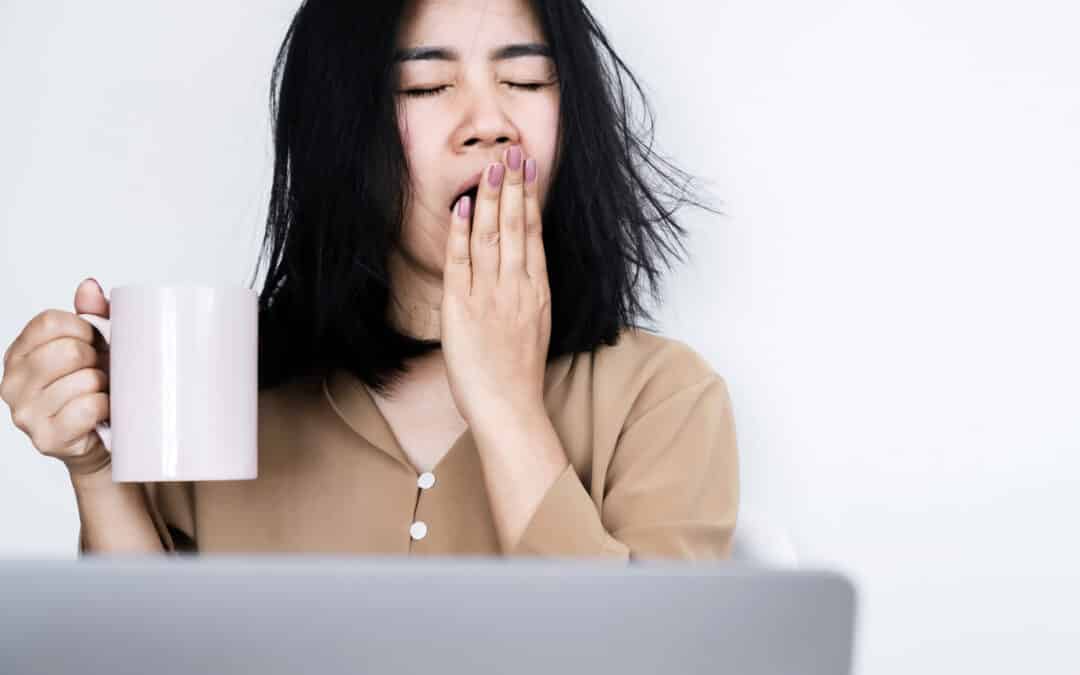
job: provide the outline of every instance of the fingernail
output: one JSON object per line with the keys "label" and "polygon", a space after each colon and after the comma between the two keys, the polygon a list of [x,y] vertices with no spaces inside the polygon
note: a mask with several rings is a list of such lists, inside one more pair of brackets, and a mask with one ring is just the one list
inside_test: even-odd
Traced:
{"label": "fingernail", "polygon": [[502,181],[505,169],[504,165],[500,163],[495,163],[489,171],[488,179],[490,187],[498,187]]}
{"label": "fingernail", "polygon": [[521,169],[522,155],[520,147],[516,145],[509,149],[507,157],[507,164],[512,171],[517,171]]}
{"label": "fingernail", "polygon": [[537,173],[536,161],[534,158],[530,158],[525,161],[525,180],[527,183],[531,183],[535,181]]}
{"label": "fingernail", "polygon": [[467,219],[470,216],[471,202],[469,195],[465,195],[458,201],[458,213],[459,217]]}

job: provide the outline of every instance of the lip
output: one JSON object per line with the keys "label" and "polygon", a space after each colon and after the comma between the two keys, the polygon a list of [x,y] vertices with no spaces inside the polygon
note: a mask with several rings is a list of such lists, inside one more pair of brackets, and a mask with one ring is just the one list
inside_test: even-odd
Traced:
{"label": "lip", "polygon": [[[458,187],[452,194],[452,199],[456,201],[457,197],[464,192],[474,187],[478,186],[483,175],[483,171],[479,171],[463,182]],[[449,206],[453,208],[454,204],[453,201]]]}

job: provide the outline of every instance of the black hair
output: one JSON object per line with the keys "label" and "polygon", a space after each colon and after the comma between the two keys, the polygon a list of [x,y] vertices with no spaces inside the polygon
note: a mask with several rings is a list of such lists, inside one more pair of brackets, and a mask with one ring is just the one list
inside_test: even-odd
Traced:
{"label": "black hair", "polygon": [[[301,376],[322,375],[343,367],[379,393],[408,370],[406,360],[442,348],[438,340],[420,340],[397,331],[389,324],[390,283],[387,257],[400,238],[409,178],[398,126],[392,61],[406,0],[364,3],[353,0],[305,0],[299,7],[278,50],[271,78],[270,105],[274,145],[274,169],[265,233],[255,274],[268,253],[269,265],[259,299],[259,389],[269,388]],[[543,238],[549,270],[552,322],[548,359],[616,343],[622,329],[653,319],[638,295],[643,273],[653,298],[659,301],[661,268],[683,258],[686,232],[673,217],[685,203],[720,213],[696,200],[690,190],[692,178],[653,151],[653,114],[638,81],[613,49],[593,16],[580,0],[533,0],[532,4],[552,52],[560,90],[559,134],[560,150],[543,209]],[[643,123],[635,127],[630,93],[636,92],[642,105]]]}

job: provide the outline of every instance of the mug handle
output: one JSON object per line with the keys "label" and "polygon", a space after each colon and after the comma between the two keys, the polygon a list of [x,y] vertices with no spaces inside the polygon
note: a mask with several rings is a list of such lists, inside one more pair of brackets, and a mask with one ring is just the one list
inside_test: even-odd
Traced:
{"label": "mug handle", "polygon": [[[109,345],[111,340],[111,324],[110,319],[92,314],[78,314],[77,316],[85,320],[92,325],[103,338],[106,344]],[[107,450],[111,451],[111,429],[110,422],[107,420],[96,424],[95,429]]]}

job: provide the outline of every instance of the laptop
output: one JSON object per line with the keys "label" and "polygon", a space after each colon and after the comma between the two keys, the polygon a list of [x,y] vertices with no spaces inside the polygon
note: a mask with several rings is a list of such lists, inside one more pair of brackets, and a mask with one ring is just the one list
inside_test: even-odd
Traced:
{"label": "laptop", "polygon": [[768,569],[730,561],[695,562],[646,560],[623,563],[593,559],[283,555],[211,555],[152,557],[90,555],[77,560],[0,560],[0,673],[200,675],[206,673],[303,674],[378,673],[620,674],[694,673],[848,675],[851,669],[856,598],[854,586],[843,574],[825,570]]}

